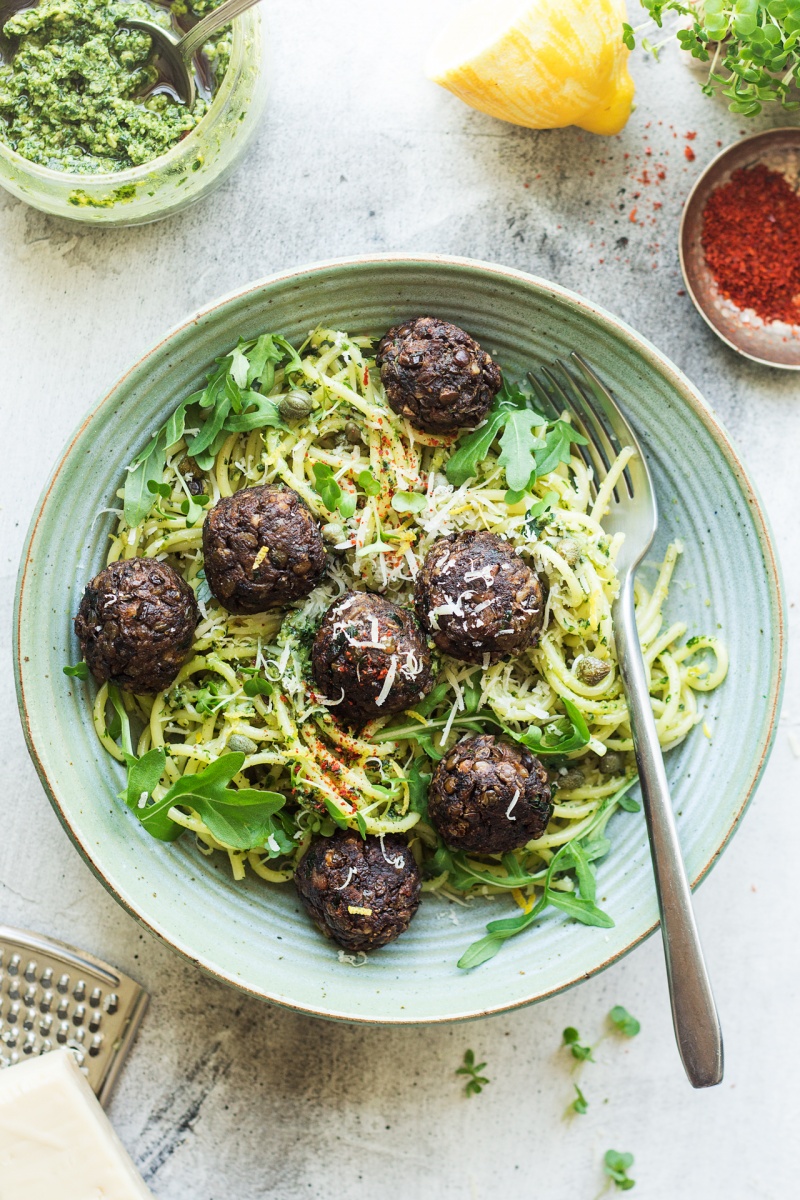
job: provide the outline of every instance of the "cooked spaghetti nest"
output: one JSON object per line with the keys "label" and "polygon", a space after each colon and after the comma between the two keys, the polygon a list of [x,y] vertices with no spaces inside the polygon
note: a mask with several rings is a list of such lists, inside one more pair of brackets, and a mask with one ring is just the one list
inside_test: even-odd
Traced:
{"label": "cooked spaghetti nest", "polygon": [[[574,703],[588,725],[589,743],[558,761],[554,814],[544,835],[514,854],[520,873],[541,878],[557,848],[606,822],[615,807],[607,803],[635,773],[630,723],[617,663],[610,609],[618,588],[615,560],[622,539],[606,534],[602,522],[613,487],[631,452],[621,453],[594,499],[591,472],[578,454],[535,483],[531,494],[509,505],[496,447],[486,454],[475,477],[455,488],[444,475],[454,440],[419,433],[388,407],[367,339],[319,328],[300,349],[301,368],[277,368],[270,394],[276,401],[300,387],[314,399],[311,414],[286,428],[260,428],[226,437],[203,480],[210,504],[245,487],[281,481],[297,492],[320,521],[331,562],[324,582],[291,610],[236,617],[211,598],[203,575],[202,518],[189,498],[186,453],[192,429],[167,450],[161,487],[146,518],[131,529],[121,514],[111,538],[108,561],[141,556],[167,560],[196,591],[201,613],[191,656],[170,688],[156,695],[122,696],[129,714],[140,723],[137,753],[164,746],[167,758],[155,801],[182,775],[193,774],[231,749],[246,752],[234,785],[283,791],[292,801],[280,815],[285,836],[255,851],[238,851],[216,840],[195,813],[174,807],[169,817],[193,832],[202,851],[227,850],[235,879],[247,869],[272,882],[287,881],[315,832],[330,833],[343,822],[372,834],[402,833],[418,861],[429,866],[438,838],[413,799],[413,775],[433,769],[418,739],[427,730],[440,756],[462,736],[475,702],[518,732],[563,718],[562,697]],[[356,735],[334,720],[335,705],[315,691],[309,672],[310,644],[324,610],[349,588],[377,591],[411,608],[414,581],[428,550],[439,537],[468,530],[488,530],[505,538],[548,585],[544,626],[539,646],[482,669],[441,655],[434,710],[375,720]],[[663,611],[682,544],[670,544],[650,589],[636,581],[636,613],[659,740],[665,750],[678,745],[701,719],[696,696],[719,686],[728,671],[725,647],[711,635],[684,639],[686,624],[666,623]],[[470,891],[487,895],[507,889],[509,856],[459,856],[465,872],[479,872]],[[343,494],[359,498],[352,517],[329,512],[315,488],[314,465],[328,466]],[[121,762],[123,753],[107,729],[108,687],[101,687],[94,706],[95,729],[106,750]],[[580,681],[576,667],[586,655],[608,662],[611,671],[594,687]],[[426,880],[424,888],[457,897],[446,871]],[[257,677],[271,684],[269,694],[247,695],[244,684]],[[357,479],[365,471],[381,485],[377,495],[365,494]],[[424,495],[422,512],[404,512],[404,497]],[[535,884],[513,891],[522,908],[529,907]],[[533,519],[530,509],[549,496],[550,507]],[[620,767],[609,774],[601,769],[609,752]],[[572,889],[571,877],[555,877],[550,886]],[[353,422],[363,441],[353,445]]]}

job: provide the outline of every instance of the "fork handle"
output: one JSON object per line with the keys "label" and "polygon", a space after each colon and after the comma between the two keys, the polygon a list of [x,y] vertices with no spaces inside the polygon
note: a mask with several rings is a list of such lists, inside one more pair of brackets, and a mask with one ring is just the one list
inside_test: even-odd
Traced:
{"label": "fork handle", "polygon": [[675,1035],[685,1070],[693,1088],[709,1087],[721,1082],[723,1075],[723,1053],[722,1032],[702,952],[675,823],[664,765],[650,700],[648,682],[635,620],[633,573],[629,572],[612,610],[620,671],[627,700],[654,870]]}

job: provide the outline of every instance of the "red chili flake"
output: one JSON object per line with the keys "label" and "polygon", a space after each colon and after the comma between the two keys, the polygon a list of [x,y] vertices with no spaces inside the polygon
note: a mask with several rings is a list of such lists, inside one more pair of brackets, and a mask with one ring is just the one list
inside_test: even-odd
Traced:
{"label": "red chili flake", "polygon": [[684,147],[684,154],[687,160],[691,162],[695,160],[696,156],[691,146],[688,145]]}
{"label": "red chili flake", "polygon": [[648,146],[647,148],[646,146],[644,152],[646,156],[651,157],[653,152],[652,148]]}
{"label": "red chili flake", "polygon": [[662,202],[657,201],[653,203],[653,207],[655,211],[662,208],[663,206]]}
{"label": "red chili flake", "polygon": [[363,386],[366,388],[369,382],[369,373],[367,368],[365,367],[363,374]]}
{"label": "red chili flake", "polygon": [[635,206],[631,211],[629,215],[629,221],[636,224],[636,215],[638,210]]}
{"label": "red chili flake", "polygon": [[732,173],[730,179],[712,192],[704,208],[702,241],[706,262],[716,281],[721,294],[743,309],[752,309],[766,321],[783,321],[789,324],[800,324],[800,198],[783,176],[761,164],[748,168],[740,168]]}
{"label": "red chili flake", "polygon": [[694,140],[698,136],[696,131],[685,132],[685,138],[690,141]]}
{"label": "red chili flake", "polygon": [[680,289],[676,292],[677,296],[682,297],[686,295],[686,291],[684,289]]}
{"label": "red chili flake", "polygon": [[663,181],[666,177],[666,168],[660,165],[656,167],[656,173],[659,180]]}

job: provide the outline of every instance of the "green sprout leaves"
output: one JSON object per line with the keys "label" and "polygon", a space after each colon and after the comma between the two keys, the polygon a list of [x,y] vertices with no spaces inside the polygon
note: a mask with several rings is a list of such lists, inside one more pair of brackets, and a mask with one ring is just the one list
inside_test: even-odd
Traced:
{"label": "green sprout leaves", "polygon": [[315,482],[315,488],[327,510],[331,513],[338,510],[345,519],[351,517],[355,511],[357,500],[354,492],[345,492],[338,483],[330,466],[322,463],[315,463],[313,467]]}
{"label": "green sprout leaves", "polygon": [[[791,94],[792,87],[800,82],[800,0],[703,0],[702,5],[684,0],[641,0],[651,19],[660,30],[668,14],[677,18],[673,31],[682,49],[699,61],[710,64],[703,91],[710,95],[718,91],[728,99],[730,111],[747,116],[757,115],[765,104],[778,104],[785,110],[798,109],[798,102]],[[624,44],[633,50],[638,36],[643,49],[657,56],[659,48],[671,39],[671,34],[655,45],[645,36],[640,36],[647,25],[636,28],[624,23],[622,34]]]}
{"label": "green sprout leaves", "polygon": [[590,1103],[586,1099],[583,1093],[577,1084],[573,1084],[576,1093],[576,1097],[569,1106],[572,1113],[579,1115],[586,1115]]}
{"label": "green sprout leaves", "polygon": [[609,1014],[609,1019],[611,1023],[617,1031],[626,1037],[632,1038],[640,1033],[641,1027],[640,1022],[634,1017],[622,1006],[617,1006],[613,1007]]}
{"label": "green sprout leaves", "polygon": [[464,1089],[465,1095],[469,1097],[482,1093],[483,1087],[491,1081],[480,1073],[486,1066],[486,1062],[476,1063],[474,1052],[469,1048],[464,1054],[463,1065],[456,1069],[456,1075],[467,1077]]}
{"label": "green sprout leaves", "polygon": [[604,1155],[604,1171],[609,1180],[613,1182],[618,1189],[623,1191],[632,1189],[635,1185],[635,1181],[629,1177],[627,1173],[634,1161],[633,1155],[629,1153],[624,1153],[609,1149]]}
{"label": "green sprout leaves", "polygon": [[563,1046],[568,1047],[573,1058],[580,1062],[587,1061],[595,1061],[592,1054],[593,1047],[582,1045],[580,1041],[580,1036],[577,1029],[573,1027],[566,1027],[563,1032]]}
{"label": "green sprout leaves", "polygon": [[64,665],[62,669],[65,676],[78,678],[84,680],[89,677],[89,669],[87,663],[82,661],[72,665]]}

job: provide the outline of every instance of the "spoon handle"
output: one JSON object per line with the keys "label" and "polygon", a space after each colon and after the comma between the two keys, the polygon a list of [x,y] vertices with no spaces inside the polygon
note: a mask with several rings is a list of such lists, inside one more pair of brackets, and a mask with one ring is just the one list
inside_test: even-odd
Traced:
{"label": "spoon handle", "polygon": [[188,65],[212,34],[227,24],[234,18],[253,6],[258,0],[225,0],[225,2],[204,17],[184,36],[180,39],[179,46],[181,55]]}
{"label": "spoon handle", "polygon": [[612,608],[620,670],[627,699],[655,877],[675,1035],[686,1073],[693,1087],[699,1088],[717,1085],[723,1077],[723,1052],[721,1031],[692,908],[691,894],[682,858],[663,761],[649,695],[646,673],[636,627],[632,572],[622,581],[620,593]]}

